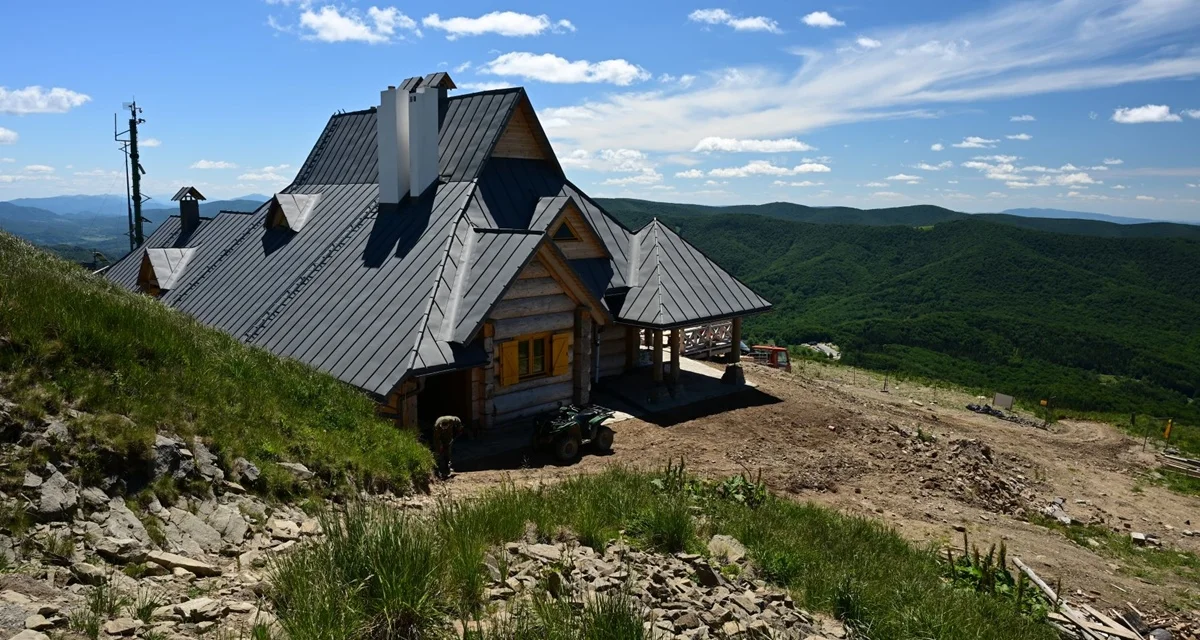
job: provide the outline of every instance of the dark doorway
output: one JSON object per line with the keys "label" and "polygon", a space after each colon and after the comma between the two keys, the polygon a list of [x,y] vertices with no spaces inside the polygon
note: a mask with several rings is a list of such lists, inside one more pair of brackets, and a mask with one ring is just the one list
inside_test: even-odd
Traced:
{"label": "dark doorway", "polygon": [[424,387],[418,398],[418,418],[421,425],[432,425],[439,417],[451,415],[459,417],[465,425],[471,425],[474,417],[472,407],[472,370],[466,369],[442,374],[432,375],[424,378]]}

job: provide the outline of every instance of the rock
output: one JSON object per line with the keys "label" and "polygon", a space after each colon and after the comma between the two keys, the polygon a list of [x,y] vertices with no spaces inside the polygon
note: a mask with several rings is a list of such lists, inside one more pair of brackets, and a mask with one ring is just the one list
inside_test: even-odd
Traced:
{"label": "rock", "polygon": [[281,462],[276,464],[293,474],[298,480],[305,481],[313,478],[315,474],[304,465],[300,463],[288,462]]}
{"label": "rock", "polygon": [[11,637],[10,640],[50,640],[49,636],[41,632],[30,630],[25,630]]}
{"label": "rock", "polygon": [[110,500],[107,495],[101,490],[95,487],[85,487],[80,492],[80,496],[84,503],[93,508],[102,506]]}
{"label": "rock", "polygon": [[26,629],[37,631],[42,631],[50,629],[54,627],[54,623],[49,620],[44,616],[40,614],[34,614],[26,618],[24,624]]}
{"label": "rock", "polygon": [[9,589],[0,591],[0,600],[17,605],[27,605],[32,603],[32,599],[25,595],[16,591]]}
{"label": "rock", "polygon": [[676,630],[693,629],[701,626],[702,623],[698,615],[695,612],[689,611],[674,620]]}
{"label": "rock", "polygon": [[745,557],[746,553],[745,547],[736,539],[731,536],[719,534],[713,536],[708,543],[707,547],[710,554],[715,557],[731,563],[739,561]]}
{"label": "rock", "polygon": [[224,480],[224,473],[218,465],[219,461],[216,455],[211,452],[198,437],[193,439],[192,450],[194,454],[194,462],[196,469],[201,476],[213,482],[220,482]]}
{"label": "rock", "polygon": [[216,576],[221,575],[221,570],[207,563],[171,553],[159,551],[153,551],[147,554],[147,560],[168,569],[183,568],[199,576]]}
{"label": "rock", "polygon": [[110,536],[120,539],[131,538],[136,540],[145,547],[155,546],[150,536],[142,522],[128,508],[120,497],[114,497],[109,502],[109,511],[103,525]]}
{"label": "rock", "polygon": [[146,551],[136,539],[130,538],[115,538],[110,536],[102,539],[95,544],[93,548],[98,555],[106,560],[119,564],[138,563],[143,562],[146,557]]}
{"label": "rock", "polygon": [[1141,546],[1145,546],[1147,543],[1147,538],[1146,534],[1138,532],[1131,532],[1130,535],[1131,541],[1136,545]]}
{"label": "rock", "polygon": [[219,601],[205,597],[201,597],[178,604],[174,606],[175,613],[186,622],[198,622],[216,620],[223,616],[225,612],[225,608]]}
{"label": "rock", "polygon": [[244,458],[240,457],[234,460],[233,467],[231,471],[231,480],[240,483],[252,484],[258,481],[261,476],[261,473],[257,466]]}
{"label": "rock", "polygon": [[[187,511],[177,508],[170,508],[170,522],[178,533],[179,541],[172,540],[179,548],[186,549],[190,548],[189,541],[193,542],[205,553],[216,553],[223,545],[223,539],[221,534],[198,517]],[[167,539],[171,539],[169,533]]]}
{"label": "rock", "polygon": [[97,585],[105,582],[107,577],[104,570],[96,566],[86,562],[77,562],[72,564],[71,571],[76,580],[84,584],[93,585]]}
{"label": "rock", "polygon": [[28,471],[24,473],[23,488],[28,489],[32,489],[40,487],[43,482],[42,478]]}
{"label": "rock", "polygon": [[693,565],[697,577],[697,581],[704,587],[715,587],[721,585],[723,581],[722,577],[711,565],[706,562],[699,562]]}
{"label": "rock", "polygon": [[60,420],[54,419],[49,419],[47,428],[43,435],[49,442],[54,443],[68,444],[73,440],[69,429],[65,423]]}
{"label": "rock", "polygon": [[37,505],[37,514],[46,519],[54,519],[63,518],[71,514],[77,506],[79,497],[78,488],[65,477],[61,472],[56,471],[40,485],[40,493]]}
{"label": "rock", "polygon": [[103,625],[103,629],[106,634],[113,636],[125,636],[132,635],[145,624],[140,620],[124,617],[126,618],[118,618],[107,622]]}
{"label": "rock", "polygon": [[1156,628],[1151,631],[1148,636],[1149,640],[1173,640],[1173,636],[1171,632],[1166,629],[1160,628]]}
{"label": "rock", "polygon": [[728,601],[742,610],[749,615],[756,615],[761,609],[760,604],[752,597],[744,594],[731,596]]}
{"label": "rock", "polygon": [[222,539],[231,544],[240,544],[244,541],[249,530],[249,525],[237,509],[224,505],[217,505],[204,519],[213,529],[219,533]]}
{"label": "rock", "polygon": [[745,635],[745,629],[738,622],[732,621],[728,621],[723,624],[721,632],[725,638],[737,638]]}
{"label": "rock", "polygon": [[523,552],[530,557],[551,562],[559,561],[562,557],[562,549],[559,545],[541,544],[531,544],[524,548]]}
{"label": "rock", "polygon": [[300,536],[300,527],[296,523],[289,520],[273,519],[268,528],[272,537],[279,540],[297,540]]}

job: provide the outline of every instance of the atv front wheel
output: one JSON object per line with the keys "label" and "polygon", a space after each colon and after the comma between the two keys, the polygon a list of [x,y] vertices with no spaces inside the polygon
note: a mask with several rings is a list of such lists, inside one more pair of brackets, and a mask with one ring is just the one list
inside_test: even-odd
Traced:
{"label": "atv front wheel", "polygon": [[614,440],[615,433],[611,428],[605,427],[600,427],[597,432],[596,436],[593,441],[593,444],[598,451],[606,453],[611,452]]}
{"label": "atv front wheel", "polygon": [[565,464],[573,462],[578,456],[581,444],[580,439],[578,435],[570,434],[564,434],[555,441],[553,449],[555,458],[559,463]]}

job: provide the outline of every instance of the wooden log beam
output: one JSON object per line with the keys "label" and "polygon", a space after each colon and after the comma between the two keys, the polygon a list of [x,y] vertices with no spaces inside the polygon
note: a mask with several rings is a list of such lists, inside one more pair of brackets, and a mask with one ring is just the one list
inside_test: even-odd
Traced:
{"label": "wooden log beam", "polygon": [[509,339],[525,335],[555,331],[571,330],[575,314],[571,311],[562,312],[529,317],[498,320],[493,321],[495,340]]}
{"label": "wooden log beam", "polygon": [[493,397],[493,401],[497,398],[513,393],[517,393],[551,385],[565,383],[571,383],[573,376],[572,372],[558,376],[548,376],[529,379],[506,387],[497,387]]}
{"label": "wooden log beam", "polygon": [[573,390],[571,381],[548,385],[514,393],[506,393],[495,397],[493,401],[495,412],[499,415],[555,401],[570,402]]}
{"label": "wooden log beam", "polygon": [[639,330],[634,327],[627,326],[625,329],[625,361],[624,366],[626,370],[632,370],[637,366],[639,346]]}
{"label": "wooden log beam", "polygon": [[549,295],[562,292],[561,288],[553,278],[547,277],[532,277],[527,279],[519,279],[511,285],[505,297],[507,299],[515,299]]}
{"label": "wooden log beam", "polygon": [[679,327],[671,330],[670,337],[670,347],[671,347],[669,380],[672,385],[677,385],[680,378],[680,369],[682,342],[682,331]]}
{"label": "wooden log beam", "polygon": [[556,410],[567,401],[563,401],[553,401],[543,404],[524,408],[505,413],[497,413],[494,419],[495,424],[501,424],[529,418]]}
{"label": "wooden log beam", "polygon": [[652,345],[653,367],[652,375],[654,383],[661,383],[663,380],[663,332],[659,329],[652,329],[652,335],[653,347]]}
{"label": "wooden log beam", "polygon": [[742,317],[734,317],[731,323],[731,343],[729,355],[729,361],[734,363],[739,362],[741,357],[740,346],[742,339]]}
{"label": "wooden log beam", "polygon": [[559,293],[549,295],[503,300],[496,304],[489,315],[490,319],[497,320],[509,319],[569,311],[573,311],[577,304],[566,295]]}

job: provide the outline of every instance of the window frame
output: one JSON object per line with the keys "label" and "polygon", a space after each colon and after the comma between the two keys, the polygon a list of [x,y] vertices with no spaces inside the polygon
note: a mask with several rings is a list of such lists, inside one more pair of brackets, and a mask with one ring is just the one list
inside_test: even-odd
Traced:
{"label": "window frame", "polygon": [[[581,242],[582,240],[579,235],[565,218],[554,231],[551,235],[552,240],[556,242]],[[568,236],[561,236],[559,235],[565,228]]]}
{"label": "window frame", "polygon": [[[525,381],[548,376],[552,370],[552,354],[551,333],[543,333],[529,336],[522,336],[516,339],[518,381]],[[534,355],[534,345],[537,341],[541,343],[543,350],[541,371],[532,371]],[[526,360],[528,371],[523,372],[521,367],[523,345],[527,345]]]}

